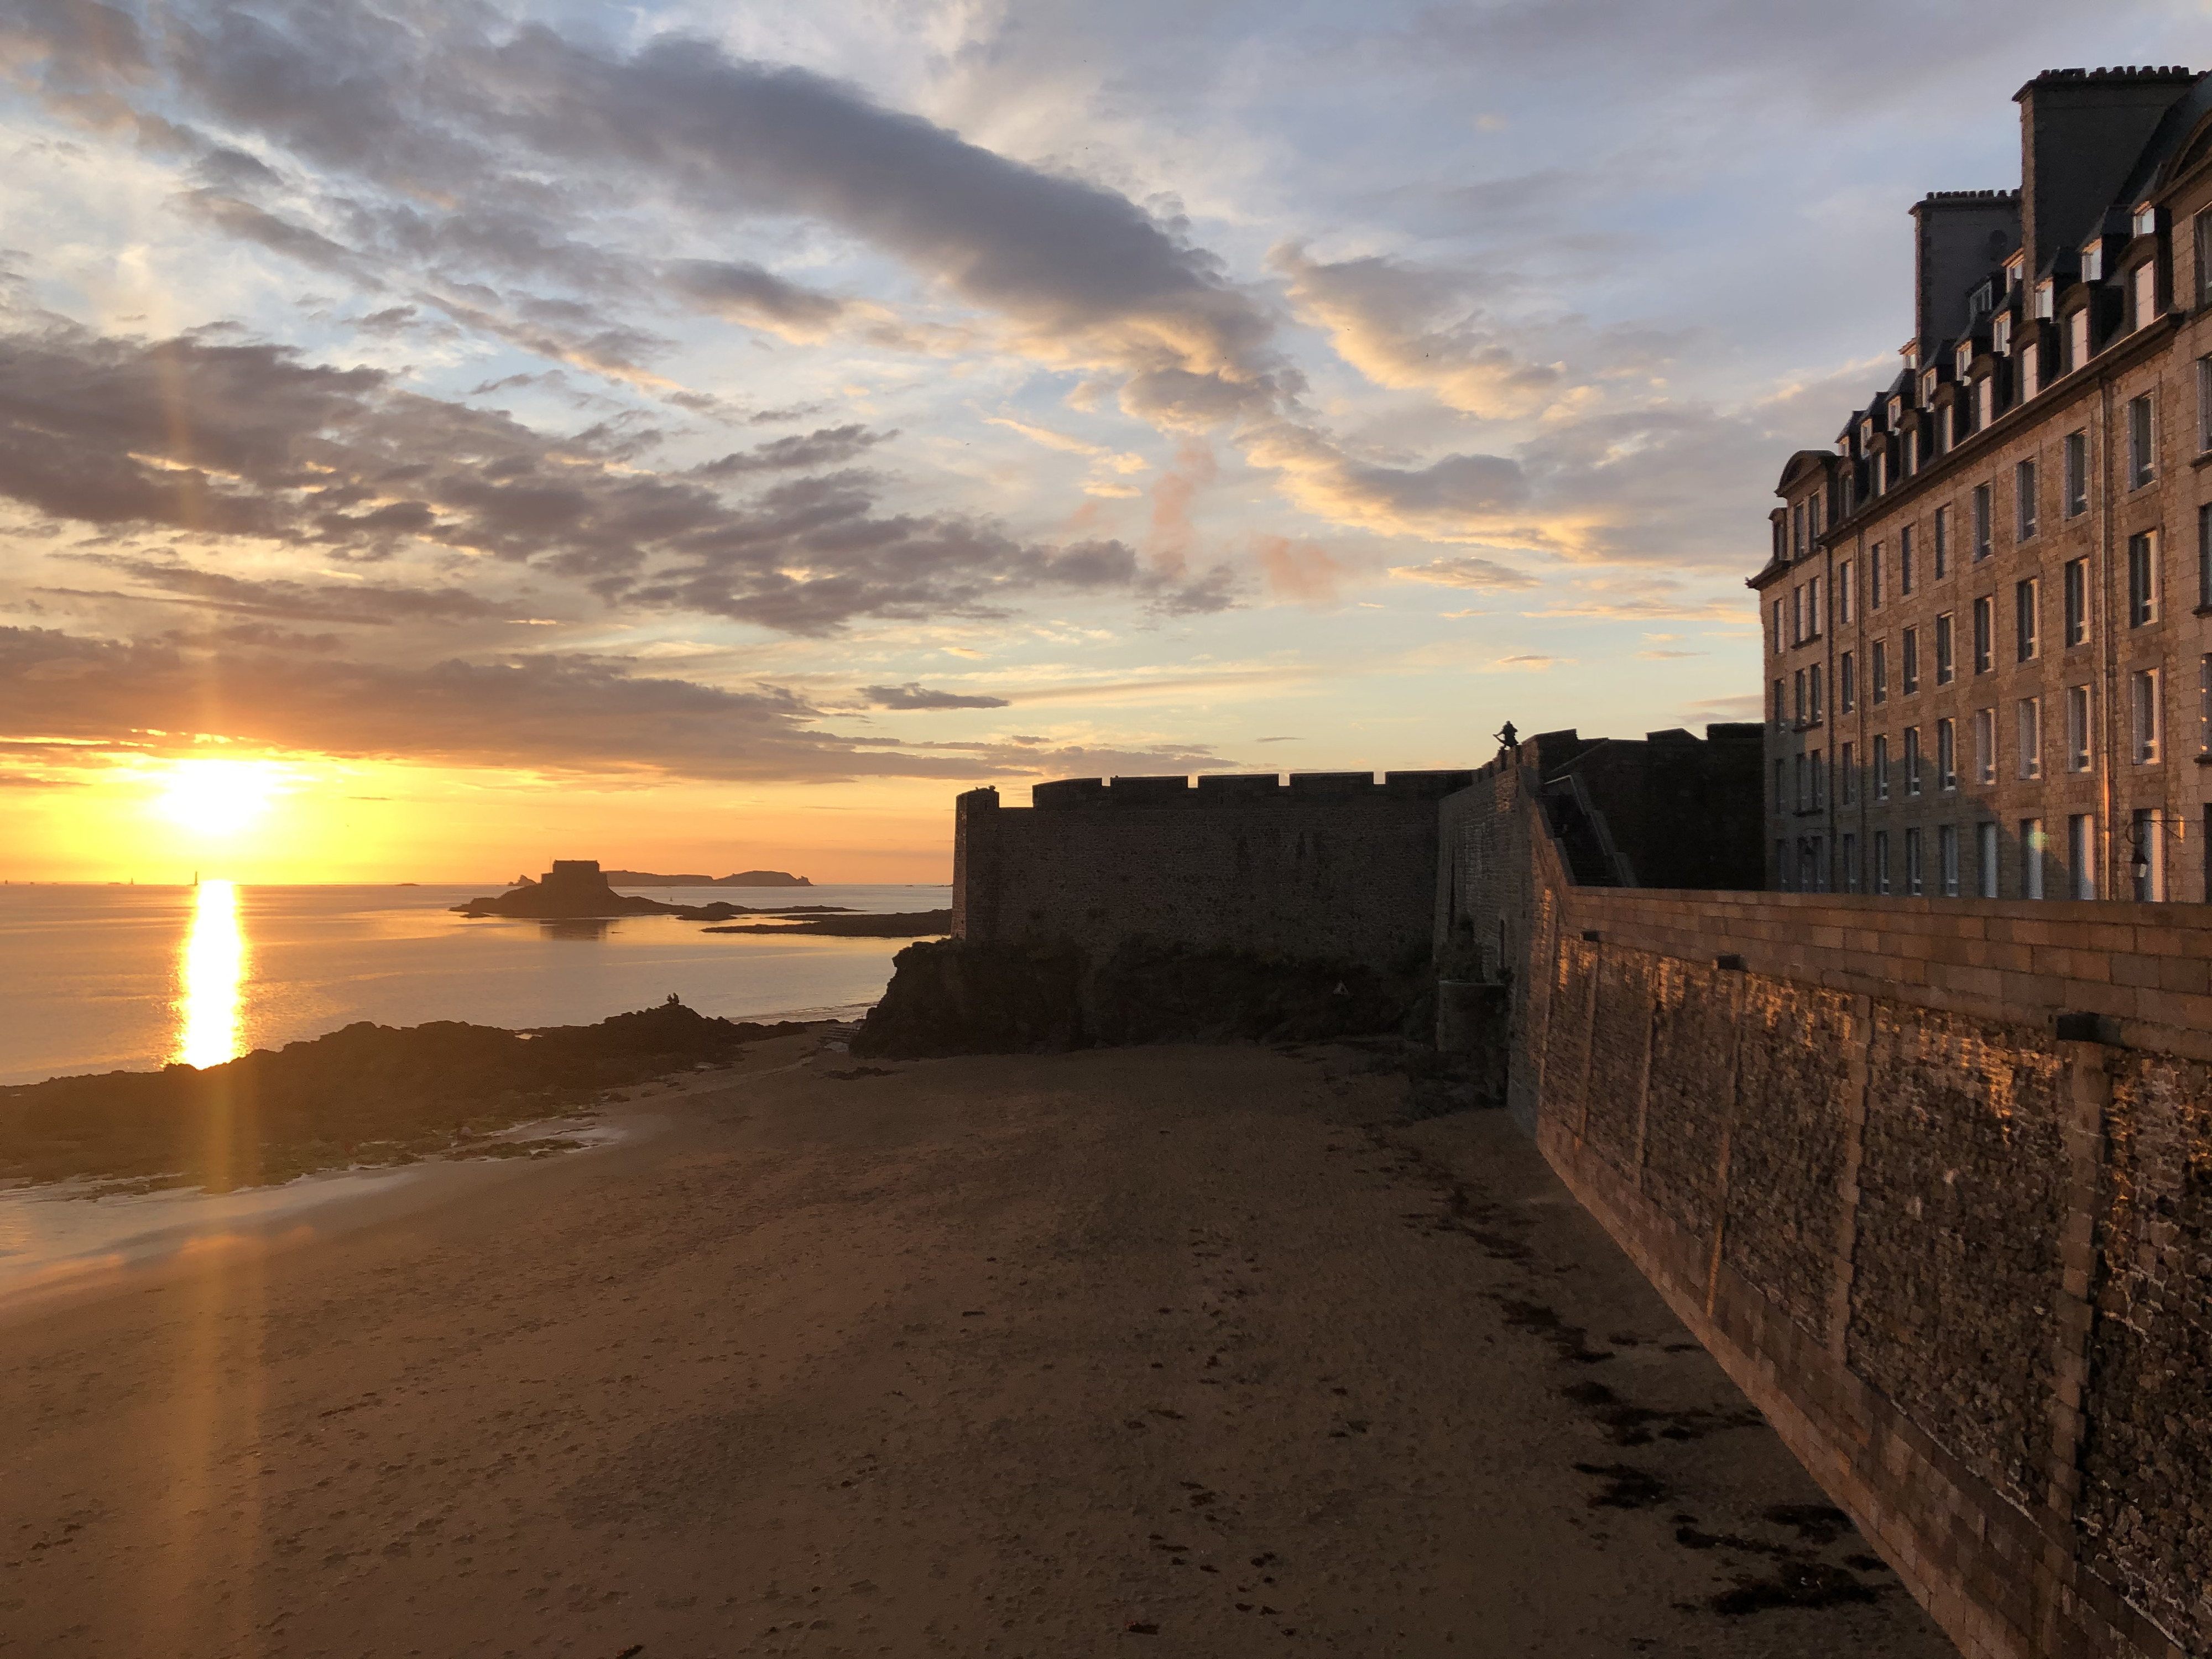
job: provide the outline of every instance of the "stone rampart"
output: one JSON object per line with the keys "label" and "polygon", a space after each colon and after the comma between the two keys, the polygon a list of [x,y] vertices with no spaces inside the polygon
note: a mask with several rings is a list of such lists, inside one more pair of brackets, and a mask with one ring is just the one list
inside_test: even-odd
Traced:
{"label": "stone rampart", "polygon": [[1425,963],[1431,936],[1440,799],[1469,784],[1473,772],[1292,774],[1286,783],[1271,775],[1069,780],[1035,787],[1030,808],[1001,806],[995,790],[970,791],[956,803],[954,933],[975,945],[1062,939],[1099,955],[1133,938],[1302,959],[1343,960],[1401,972]]}
{"label": "stone rampart", "polygon": [[1488,775],[1492,844],[1526,848],[1518,891],[1501,878],[1438,905],[1498,904],[1464,916],[1474,934],[1502,920],[1518,931],[1513,1094],[1549,1160],[1972,1659],[2063,1654],[2164,1659],[2212,1654],[2212,1081],[2200,1005],[2212,929],[2171,906],[1892,901],[1568,887],[1528,788],[1504,767]]}

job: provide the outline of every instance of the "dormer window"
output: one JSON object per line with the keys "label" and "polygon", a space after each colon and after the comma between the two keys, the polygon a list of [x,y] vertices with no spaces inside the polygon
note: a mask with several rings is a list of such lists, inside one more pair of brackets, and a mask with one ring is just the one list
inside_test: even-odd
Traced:
{"label": "dormer window", "polygon": [[2103,274],[2102,246],[2101,241],[2094,241],[2081,249],[2081,280],[2085,283],[2097,283],[2102,280]]}
{"label": "dormer window", "polygon": [[1921,378],[1921,399],[1923,406],[1932,406],[1936,397],[1939,380],[1939,369],[1931,366],[1925,370]]}
{"label": "dormer window", "polygon": [[2015,252],[2006,259],[2003,268],[2006,290],[2008,295],[2018,291],[2021,285],[2024,269],[2024,250]]}
{"label": "dormer window", "polygon": [[1991,311],[1995,304],[1995,284],[1986,280],[1973,291],[1969,302],[1970,318],[1978,317]]}
{"label": "dormer window", "polygon": [[1862,420],[1860,426],[1860,445],[1863,452],[1870,451],[1873,446],[1875,428],[1871,416]]}
{"label": "dormer window", "polygon": [[1963,381],[1967,377],[1974,355],[1974,349],[1972,341],[1960,343],[1954,354],[1954,378]]}
{"label": "dormer window", "polygon": [[1993,325],[1993,349],[1998,355],[2007,355],[2010,352],[2013,319],[2010,313],[2007,313],[1996,317]]}
{"label": "dormer window", "polygon": [[2034,293],[2034,316],[2039,319],[2049,320],[2055,316],[2055,282],[2051,278],[2044,278],[2036,284]]}
{"label": "dormer window", "polygon": [[2152,235],[2156,234],[2156,210],[2151,204],[2143,204],[2136,209],[2133,216],[2133,234],[2137,236]]}
{"label": "dormer window", "polygon": [[1902,398],[1893,396],[1888,400],[1887,422],[1891,429],[1895,430],[1900,427],[1903,410]]}

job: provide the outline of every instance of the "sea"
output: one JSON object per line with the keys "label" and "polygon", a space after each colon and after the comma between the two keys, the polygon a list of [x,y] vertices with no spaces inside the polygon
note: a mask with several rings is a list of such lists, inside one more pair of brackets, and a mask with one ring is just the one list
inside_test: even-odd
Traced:
{"label": "sea", "polygon": [[[702,924],[657,915],[584,923],[462,917],[450,908],[501,886],[271,885],[205,882],[196,887],[0,884],[0,1085],[182,1061],[205,1066],[365,1020],[393,1026],[452,1019],[517,1029],[583,1023],[663,1002],[672,994],[702,1013],[747,1019],[857,1018],[879,997],[903,940],[705,933]],[[671,903],[836,906],[874,914],[947,908],[951,890],[944,885],[863,884],[805,887],[629,890]]]}

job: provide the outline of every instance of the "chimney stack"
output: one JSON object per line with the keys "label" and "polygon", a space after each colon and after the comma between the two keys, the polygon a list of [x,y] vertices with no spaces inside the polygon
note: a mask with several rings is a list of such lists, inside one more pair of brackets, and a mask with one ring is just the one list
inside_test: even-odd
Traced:
{"label": "chimney stack", "polygon": [[2196,73],[2180,66],[2045,70],[2015,93],[2021,109],[2022,173],[2021,221],[2028,252],[2026,277],[2032,283],[2056,254],[2094,234],[2163,114],[2197,79]]}
{"label": "chimney stack", "polygon": [[1942,342],[1963,333],[1967,321],[1967,301],[1972,285],[1998,265],[2021,241],[2021,198],[2019,191],[1980,190],[1933,192],[1910,210],[1916,222],[1916,368],[1924,366]]}

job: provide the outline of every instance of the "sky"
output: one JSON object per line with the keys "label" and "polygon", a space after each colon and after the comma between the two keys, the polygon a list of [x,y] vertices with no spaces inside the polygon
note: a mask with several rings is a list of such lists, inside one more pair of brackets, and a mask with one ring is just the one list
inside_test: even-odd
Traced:
{"label": "sky", "polygon": [[1757,568],[1778,471],[1891,376],[1911,325],[1910,204],[1926,191],[2018,184],[2017,88],[2042,68],[2212,61],[2212,3],[1540,0],[1334,3],[474,3],[472,0],[0,0],[0,878],[15,880],[453,881],[501,878],[568,856],[654,870],[788,869],[823,882],[948,880],[953,797],[1065,776],[1464,768],[1487,759],[1499,724],[1625,737],[1758,714]]}

